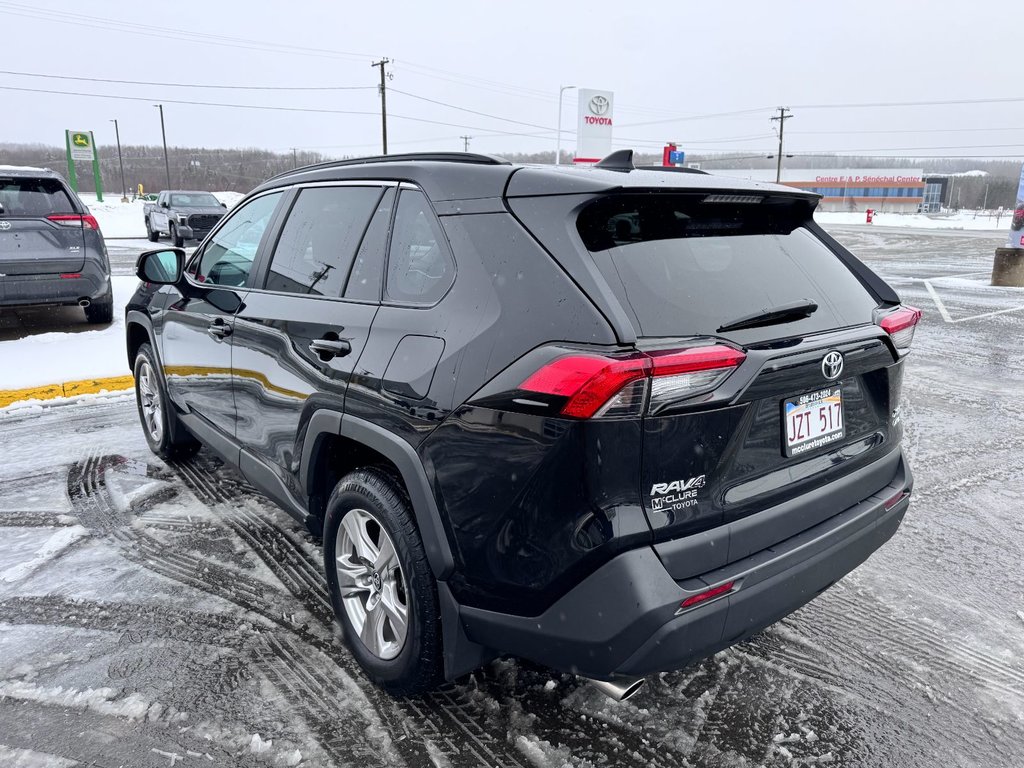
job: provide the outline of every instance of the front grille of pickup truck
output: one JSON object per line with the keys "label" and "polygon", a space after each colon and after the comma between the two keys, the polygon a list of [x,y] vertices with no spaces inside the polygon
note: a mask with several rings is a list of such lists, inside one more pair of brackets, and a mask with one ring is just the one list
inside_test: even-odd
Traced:
{"label": "front grille of pickup truck", "polygon": [[190,227],[195,230],[210,230],[223,216],[215,214],[194,214],[189,216],[188,222]]}

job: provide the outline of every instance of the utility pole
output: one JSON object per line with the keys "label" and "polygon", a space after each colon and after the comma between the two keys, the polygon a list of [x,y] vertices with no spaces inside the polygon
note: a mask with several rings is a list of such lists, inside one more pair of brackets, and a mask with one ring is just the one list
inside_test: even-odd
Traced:
{"label": "utility pole", "polygon": [[380,86],[379,86],[381,101],[382,131],[382,139],[383,155],[388,155],[387,136],[386,99],[386,79],[385,66],[391,61],[383,57],[380,61],[372,63],[370,67],[379,67],[380,73]]}
{"label": "utility pole", "polygon": [[155,104],[154,106],[158,108],[160,112],[160,117],[165,165],[167,187],[168,191],[172,188],[167,146],[163,108],[163,104]]}
{"label": "utility pole", "polygon": [[293,154],[293,168],[297,168],[298,167],[297,158],[297,148],[293,147],[291,148],[290,148]]}
{"label": "utility pole", "polygon": [[466,135],[460,136],[464,143],[464,151],[468,153],[469,145],[469,141],[474,137]]}
{"label": "utility pole", "polygon": [[794,116],[787,107],[779,107],[779,116],[774,116],[770,119],[773,121],[779,120],[779,129],[778,133],[779,139],[779,147],[777,157],[777,168],[776,183],[781,183],[781,176],[783,152],[783,145],[784,127],[785,121]]}
{"label": "utility pole", "polygon": [[558,105],[558,116],[556,150],[555,165],[560,165],[561,143],[562,107],[562,97],[565,90],[574,89],[577,87],[573,85],[566,86],[560,86]]}
{"label": "utility pole", "polygon": [[115,132],[116,138],[121,180],[122,184],[122,202],[128,202],[125,180],[123,162],[119,134],[118,119],[112,119],[111,122],[113,122],[115,126]]}

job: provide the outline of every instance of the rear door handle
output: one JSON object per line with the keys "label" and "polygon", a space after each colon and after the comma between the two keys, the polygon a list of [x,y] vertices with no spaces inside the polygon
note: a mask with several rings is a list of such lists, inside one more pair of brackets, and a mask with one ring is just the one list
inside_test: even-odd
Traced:
{"label": "rear door handle", "polygon": [[340,339],[336,340],[328,339],[318,339],[312,341],[309,345],[309,349],[320,357],[321,361],[325,362],[336,357],[344,357],[351,353],[351,345],[348,340]]}
{"label": "rear door handle", "polygon": [[216,340],[221,340],[231,335],[232,329],[223,319],[217,318],[207,327],[207,333]]}

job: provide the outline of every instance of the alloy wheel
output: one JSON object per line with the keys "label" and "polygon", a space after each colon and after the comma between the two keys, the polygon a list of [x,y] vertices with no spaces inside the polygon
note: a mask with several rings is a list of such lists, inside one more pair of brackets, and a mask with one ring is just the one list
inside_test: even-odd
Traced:
{"label": "alloy wheel", "polygon": [[404,645],[408,630],[409,610],[408,595],[403,572],[393,543],[389,535],[375,518],[363,509],[351,509],[342,519],[337,536],[335,551],[339,591],[346,614],[355,632],[368,650],[382,660],[389,660],[398,656]]}
{"label": "alloy wheel", "polygon": [[139,404],[143,417],[145,429],[154,443],[160,443],[163,435],[163,411],[161,394],[155,372],[148,361],[143,361],[139,369],[138,386]]}

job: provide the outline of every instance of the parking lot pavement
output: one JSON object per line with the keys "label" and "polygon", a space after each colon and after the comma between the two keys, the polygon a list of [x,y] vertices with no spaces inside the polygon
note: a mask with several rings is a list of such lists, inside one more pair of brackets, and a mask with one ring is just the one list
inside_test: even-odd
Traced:
{"label": "parking lot pavement", "polygon": [[166,465],[147,452],[130,396],[99,398],[87,405],[0,410],[0,648],[0,757],[135,766],[243,765],[368,766],[687,765],[1018,766],[1024,750],[1024,472],[1020,459],[1024,445],[1024,309],[1024,290],[989,288],[984,278],[996,239],[967,234],[864,231],[860,228],[835,232],[925,314],[909,358],[901,414],[917,485],[904,526],[868,563],[804,608],[761,634],[688,669],[656,677],[631,701],[616,705],[575,680],[513,661],[497,661],[466,681],[419,700],[391,700],[367,683],[337,638],[323,584],[318,543],[206,451],[181,464]]}

